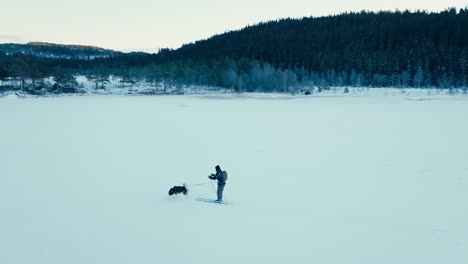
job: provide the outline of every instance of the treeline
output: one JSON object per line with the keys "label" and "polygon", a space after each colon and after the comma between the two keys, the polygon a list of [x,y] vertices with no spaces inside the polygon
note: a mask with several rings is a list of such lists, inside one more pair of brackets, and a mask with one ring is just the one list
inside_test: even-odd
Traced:
{"label": "treeline", "polygon": [[230,88],[236,91],[294,92],[316,88],[320,90],[335,86],[443,88],[467,88],[468,82],[468,9],[457,10],[452,8],[439,13],[415,12],[371,12],[349,13],[319,18],[285,19],[263,23],[186,45],[176,50],[163,49],[158,54],[134,53],[92,58],[55,58],[22,54],[0,53],[0,85],[14,89],[44,89],[44,79],[53,80],[50,89],[72,91],[76,85],[75,76],[83,75],[94,81],[97,89],[105,88],[111,76],[119,78],[123,87],[143,83],[157,87],[196,85]]}
{"label": "treeline", "polygon": [[119,79],[119,86],[124,87],[143,84],[164,90],[169,87],[181,87],[185,85],[211,86],[231,89],[236,91],[293,92],[300,86],[315,85],[307,78],[304,69],[301,74],[305,76],[300,79],[294,71],[277,69],[268,64],[261,63],[255,60],[244,58],[236,61],[230,58],[203,60],[179,60],[161,64],[151,63],[136,66],[131,63],[114,64],[115,60],[102,60],[98,64],[96,60],[80,61],[75,65],[70,65],[75,61],[71,60],[62,61],[40,58],[29,55],[18,54],[13,56],[0,56],[0,85],[5,89],[19,89],[29,93],[39,94],[46,92],[78,92],[78,83],[75,76],[82,75],[95,84],[95,89],[104,89],[110,82],[111,77]]}

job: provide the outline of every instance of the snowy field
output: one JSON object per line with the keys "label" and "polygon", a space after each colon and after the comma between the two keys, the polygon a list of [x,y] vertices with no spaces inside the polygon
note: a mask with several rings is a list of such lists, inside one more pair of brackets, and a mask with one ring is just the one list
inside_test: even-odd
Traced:
{"label": "snowy field", "polygon": [[[220,263],[347,263],[468,264],[468,99],[467,95],[410,97],[404,96],[374,96],[318,97],[209,95],[203,96],[82,96],[19,99],[11,95],[0,100],[0,264],[108,264],[183,263],[197,264]],[[220,205],[194,201],[197,196],[214,198],[215,194],[207,177],[218,163],[229,175],[224,197],[235,205]],[[184,183],[193,185],[188,196],[169,197],[167,193],[170,187]]]}

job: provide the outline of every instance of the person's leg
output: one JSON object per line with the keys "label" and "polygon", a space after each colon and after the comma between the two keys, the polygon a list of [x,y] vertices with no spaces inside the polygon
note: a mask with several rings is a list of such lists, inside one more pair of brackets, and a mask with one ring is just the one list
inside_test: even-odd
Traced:
{"label": "person's leg", "polygon": [[217,191],[217,195],[218,201],[222,201],[222,195],[225,185],[226,184],[221,184],[223,185],[218,185]]}

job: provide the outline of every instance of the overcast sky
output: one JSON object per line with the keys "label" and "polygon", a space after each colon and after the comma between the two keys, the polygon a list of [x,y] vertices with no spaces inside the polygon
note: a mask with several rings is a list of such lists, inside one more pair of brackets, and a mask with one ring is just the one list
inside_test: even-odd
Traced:
{"label": "overcast sky", "polygon": [[356,0],[350,1],[328,0],[289,0],[283,1],[259,0],[166,0],[133,0],[129,1],[109,0],[0,0],[0,43],[12,42],[23,43],[30,41],[38,41],[69,44],[82,44],[127,51],[134,50],[150,51],[165,47],[176,48],[186,43],[209,37],[216,34],[264,21],[288,17],[320,16],[340,13],[346,11],[375,10],[390,10],[401,9],[439,11],[451,7],[463,8],[467,6],[468,0]]}

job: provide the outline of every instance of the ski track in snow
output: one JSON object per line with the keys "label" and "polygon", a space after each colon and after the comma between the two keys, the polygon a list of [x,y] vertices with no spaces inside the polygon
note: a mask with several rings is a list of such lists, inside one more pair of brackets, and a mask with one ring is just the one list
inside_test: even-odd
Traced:
{"label": "ski track in snow", "polygon": [[[47,263],[195,263],[390,263],[468,263],[468,125],[466,118],[468,103],[466,95],[374,94],[358,96],[297,97],[275,94],[174,96],[74,96],[20,99],[13,95],[0,99],[0,264]],[[223,197],[234,204],[228,206],[194,201],[196,197],[215,198],[216,182],[210,184],[207,177],[218,163],[230,175]],[[192,185],[187,196],[168,196],[169,187],[184,184]]]}

